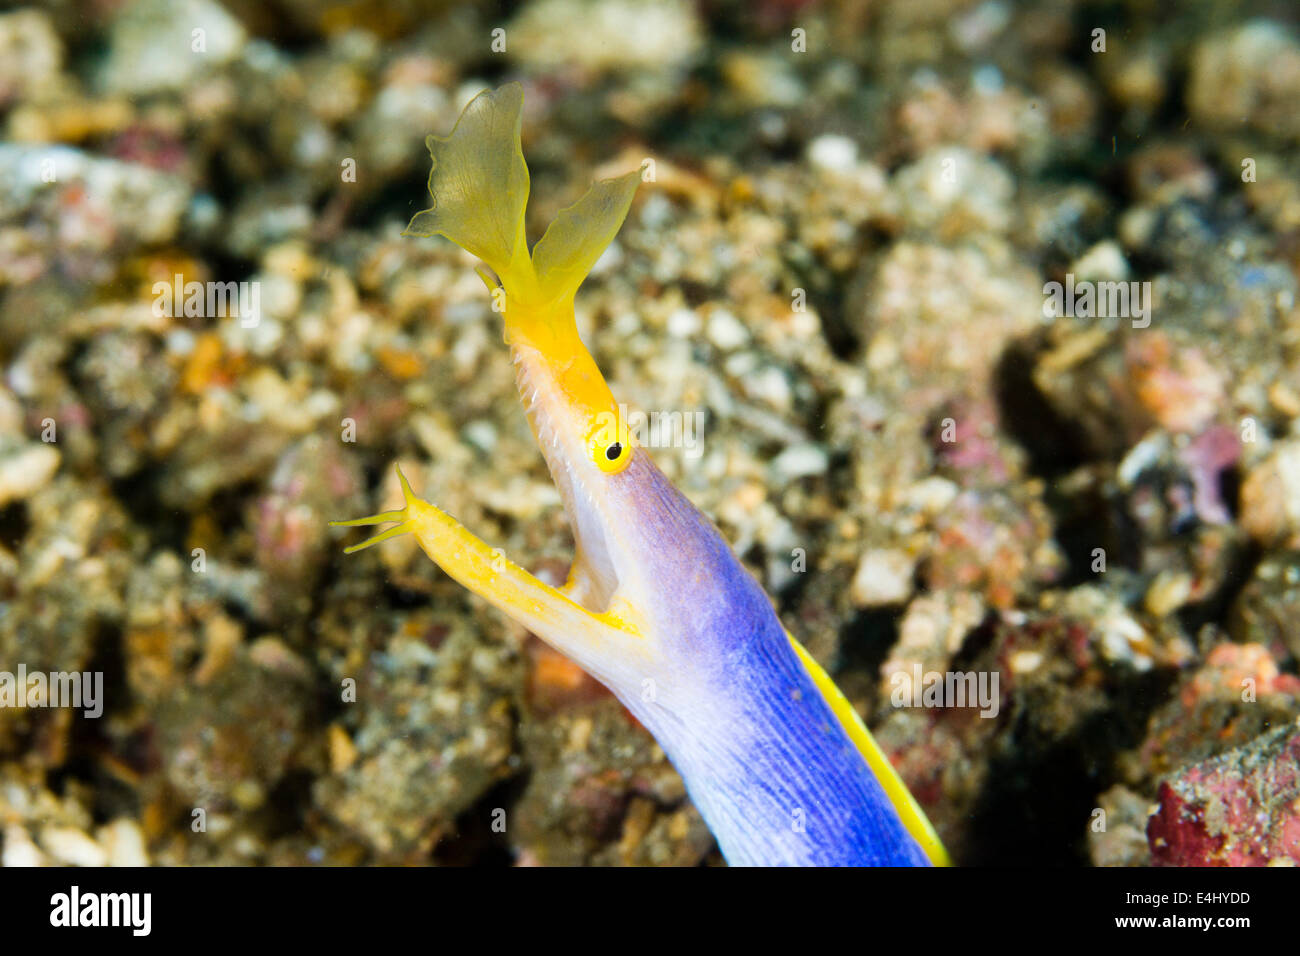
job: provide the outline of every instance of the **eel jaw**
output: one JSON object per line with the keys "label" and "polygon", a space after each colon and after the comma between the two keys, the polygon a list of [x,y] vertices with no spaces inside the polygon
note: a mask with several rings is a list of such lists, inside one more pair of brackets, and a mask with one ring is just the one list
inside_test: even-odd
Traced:
{"label": "eel jaw", "polygon": [[518,390],[525,412],[554,484],[559,492],[574,537],[575,552],[564,591],[590,610],[599,612],[609,607],[619,586],[620,577],[607,532],[608,526],[595,498],[603,492],[597,481],[582,474],[584,447],[573,438],[579,431],[584,416],[567,401],[553,374],[555,362],[540,350],[528,344],[516,343],[512,348]]}
{"label": "eel jaw", "polygon": [[404,534],[414,534],[425,553],[459,584],[474,592],[611,687],[640,682],[650,661],[650,644],[643,639],[645,623],[633,608],[615,597],[604,610],[593,611],[579,603],[564,590],[551,587],[505,557],[503,550],[490,547],[442,510],[416,496],[399,468],[397,472],[405,500],[405,507],[355,519],[329,522],[332,527],[351,527],[398,523],[365,541],[344,549],[350,554]]}

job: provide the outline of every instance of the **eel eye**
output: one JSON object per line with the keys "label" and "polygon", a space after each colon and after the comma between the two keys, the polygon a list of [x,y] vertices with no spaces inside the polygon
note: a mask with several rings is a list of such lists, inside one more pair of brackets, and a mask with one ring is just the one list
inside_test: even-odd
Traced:
{"label": "eel eye", "polygon": [[608,474],[614,474],[622,471],[630,462],[632,455],[632,447],[630,442],[621,442],[617,440],[611,443],[605,442],[596,443],[593,447],[593,457],[600,470]]}

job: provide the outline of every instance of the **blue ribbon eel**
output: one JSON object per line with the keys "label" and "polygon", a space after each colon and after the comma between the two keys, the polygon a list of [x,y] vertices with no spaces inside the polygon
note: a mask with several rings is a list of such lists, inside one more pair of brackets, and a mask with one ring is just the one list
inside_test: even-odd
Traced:
{"label": "blue ribbon eel", "polygon": [[766,593],[736,557],[714,525],[669,482],[619,418],[619,407],[576,329],[573,303],[576,290],[622,225],[642,176],[640,170],[594,184],[577,203],[561,211],[530,253],[523,228],[530,180],[521,147],[522,88],[511,83],[470,101],[448,138],[429,136],[431,208],[415,215],[405,234],[446,237],[484,262],[479,272],[498,301],[525,411],[573,529],[577,550],[566,584],[554,588],[507,560],[438,508],[416,497],[403,477],[405,507],[336,525],[396,524],[348,552],[409,532],[446,573],[558,650],[608,687],[663,747],[730,865],[946,865],[946,853],[924,814],[855,712],[826,673],[783,628]]}

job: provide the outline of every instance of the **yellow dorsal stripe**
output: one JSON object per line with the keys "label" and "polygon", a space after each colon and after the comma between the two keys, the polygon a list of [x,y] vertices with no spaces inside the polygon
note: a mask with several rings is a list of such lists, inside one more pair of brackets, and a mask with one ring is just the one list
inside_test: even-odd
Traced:
{"label": "yellow dorsal stripe", "polygon": [[951,860],[929,820],[855,710],[825,671],[793,636],[787,635],[810,677],[873,772],[909,833],[915,838],[935,866],[949,866]]}

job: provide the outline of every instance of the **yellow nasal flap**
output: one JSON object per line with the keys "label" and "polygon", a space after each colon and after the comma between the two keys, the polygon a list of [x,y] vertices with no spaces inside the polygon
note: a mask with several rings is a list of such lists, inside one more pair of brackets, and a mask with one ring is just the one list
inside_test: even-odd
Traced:
{"label": "yellow nasal flap", "polygon": [[421,236],[442,235],[487,263],[505,289],[507,321],[534,321],[543,316],[547,322],[573,322],[558,305],[570,299],[623,224],[640,179],[640,171],[595,183],[579,201],[561,211],[530,255],[525,234],[525,212],[531,180],[521,149],[522,86],[513,83],[479,94],[467,106],[448,137],[429,136],[426,141],[433,162],[427,185],[434,204],[414,217],[403,234]]}
{"label": "yellow nasal flap", "polygon": [[520,294],[524,293],[532,275],[525,234],[524,215],[530,188],[529,173],[521,150],[522,87],[514,82],[494,91],[481,92],[467,105],[447,138],[430,135],[425,141],[433,161],[427,183],[433,206],[413,217],[404,234],[419,236],[442,235],[484,261],[504,282],[509,278]]}

